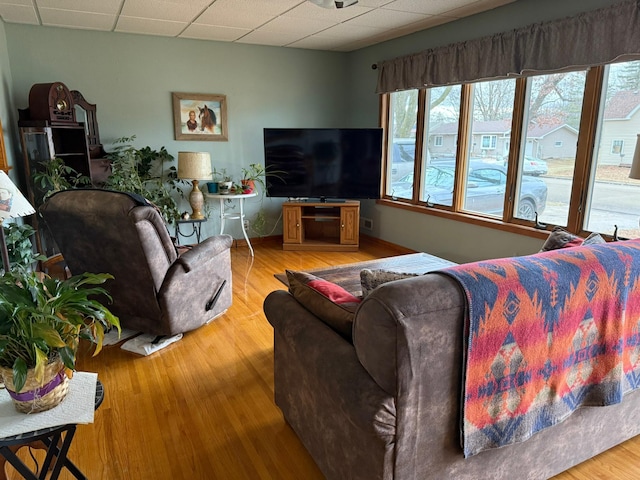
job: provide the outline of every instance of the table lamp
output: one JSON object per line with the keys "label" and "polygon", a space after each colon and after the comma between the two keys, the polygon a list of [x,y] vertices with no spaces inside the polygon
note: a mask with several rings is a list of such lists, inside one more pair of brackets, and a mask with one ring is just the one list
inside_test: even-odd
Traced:
{"label": "table lamp", "polygon": [[0,252],[2,256],[4,271],[9,273],[10,269],[10,264],[8,252],[2,224],[6,218],[15,218],[27,216],[36,213],[33,207],[22,194],[4,171],[0,170]]}
{"label": "table lamp", "polygon": [[197,220],[205,218],[202,212],[204,205],[204,197],[199,188],[199,180],[212,179],[211,159],[209,152],[178,152],[178,178],[188,180],[192,180],[193,188],[189,195],[189,200],[192,210],[191,218]]}
{"label": "table lamp", "polygon": [[638,134],[635,149],[634,155],[632,160],[631,169],[629,174],[629,178],[636,179],[640,179],[640,134]]}

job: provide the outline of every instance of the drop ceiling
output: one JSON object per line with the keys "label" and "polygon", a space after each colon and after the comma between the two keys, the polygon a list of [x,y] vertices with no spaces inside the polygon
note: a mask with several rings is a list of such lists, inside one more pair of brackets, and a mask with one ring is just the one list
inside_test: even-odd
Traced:
{"label": "drop ceiling", "polygon": [[498,7],[516,0],[359,0],[357,4],[341,9],[326,9],[305,0],[0,0],[0,17],[4,22],[67,28],[105,31],[274,46],[339,51],[351,51]]}

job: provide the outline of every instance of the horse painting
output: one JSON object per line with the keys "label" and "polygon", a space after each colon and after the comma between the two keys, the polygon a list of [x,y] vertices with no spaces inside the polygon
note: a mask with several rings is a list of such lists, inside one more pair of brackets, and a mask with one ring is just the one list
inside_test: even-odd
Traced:
{"label": "horse painting", "polygon": [[211,109],[205,104],[203,108],[198,106],[199,111],[200,129],[202,131],[208,130],[206,131],[213,133],[217,122],[216,116],[213,110]]}

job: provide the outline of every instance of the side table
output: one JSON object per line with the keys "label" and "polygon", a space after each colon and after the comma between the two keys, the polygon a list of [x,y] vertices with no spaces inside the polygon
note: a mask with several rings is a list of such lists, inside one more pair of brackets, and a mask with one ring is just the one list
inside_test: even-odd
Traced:
{"label": "side table", "polygon": [[[248,198],[256,197],[258,193],[243,194],[212,194],[204,193],[207,198],[219,199],[220,205],[220,234],[224,233],[225,220],[239,220],[241,225],[243,235],[250,250],[251,256],[255,256],[252,247],[244,225],[244,200]],[[224,202],[226,200],[230,202],[237,201],[239,205],[239,213],[237,212],[225,213]]]}
{"label": "side table", "polygon": [[[46,428],[0,439],[0,466],[0,479],[6,478],[4,470],[6,460],[27,480],[40,480],[45,478],[55,458],[49,479],[54,480],[58,479],[63,467],[67,468],[74,477],[79,480],[87,480],[87,478],[67,456],[68,451],[74,437],[77,425],[72,424]],[[43,443],[47,451],[45,459],[38,476],[19,459],[15,453],[18,448],[38,442]],[[101,382],[97,379],[95,398],[95,410],[102,404],[104,397],[104,389]]]}
{"label": "side table", "polygon": [[[207,217],[203,219],[181,219],[176,221],[175,230],[175,235],[177,244],[180,245],[180,236],[187,238],[191,237],[195,235],[196,237],[197,243],[200,243],[201,233],[201,229],[202,223],[207,221]],[[181,231],[179,227],[189,225],[187,224],[191,224],[192,229],[191,233],[186,233]]]}

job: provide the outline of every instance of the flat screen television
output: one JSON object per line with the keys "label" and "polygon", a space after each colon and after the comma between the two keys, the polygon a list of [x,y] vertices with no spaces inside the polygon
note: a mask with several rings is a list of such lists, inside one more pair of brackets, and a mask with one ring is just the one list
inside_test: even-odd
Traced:
{"label": "flat screen television", "polygon": [[284,197],[325,201],[340,199],[380,199],[381,166],[382,158],[382,128],[264,128],[265,169],[269,172],[279,173],[267,176],[266,194],[271,197]]}

